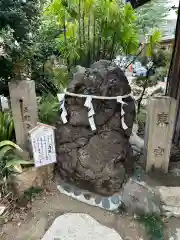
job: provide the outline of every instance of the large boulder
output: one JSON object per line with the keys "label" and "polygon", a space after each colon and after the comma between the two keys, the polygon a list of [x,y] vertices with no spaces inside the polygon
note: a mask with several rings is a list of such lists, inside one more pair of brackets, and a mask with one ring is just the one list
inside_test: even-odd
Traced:
{"label": "large boulder", "polygon": [[[133,123],[135,119],[135,107],[133,99],[130,97],[122,100],[127,103],[124,107],[125,115],[124,120],[129,129],[123,130],[121,120],[121,105],[114,100],[92,100],[95,112],[95,120],[97,131],[92,131],[89,125],[88,118],[88,110],[84,105],[85,99],[66,96],[66,108],[68,112],[68,123],[64,125],[61,122],[57,123],[57,157],[58,167],[61,177],[66,180],[74,183],[85,189],[105,195],[110,195],[119,191],[125,179],[127,173],[132,170],[132,150],[129,141],[132,131]],[[128,81],[124,74],[119,68],[108,61],[101,60],[92,65],[90,69],[82,69],[74,74],[73,78],[68,87],[69,92],[102,96],[116,96],[129,94],[131,91]]]}

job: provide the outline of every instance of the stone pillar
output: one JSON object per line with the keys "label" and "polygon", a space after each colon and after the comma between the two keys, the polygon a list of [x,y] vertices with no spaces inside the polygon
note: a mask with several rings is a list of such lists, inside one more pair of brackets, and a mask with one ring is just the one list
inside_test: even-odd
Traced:
{"label": "stone pillar", "polygon": [[146,124],[145,144],[146,164],[146,171],[149,171],[153,167],[167,173],[168,171],[170,152],[172,139],[176,113],[176,100],[169,97],[157,97],[149,99]]}
{"label": "stone pillar", "polygon": [[24,150],[28,150],[28,131],[36,126],[37,121],[38,119],[37,104],[36,100],[35,83],[34,81],[28,81],[24,80],[22,81],[10,82],[9,85],[10,96],[12,112],[14,121],[16,137],[16,141],[19,146]]}

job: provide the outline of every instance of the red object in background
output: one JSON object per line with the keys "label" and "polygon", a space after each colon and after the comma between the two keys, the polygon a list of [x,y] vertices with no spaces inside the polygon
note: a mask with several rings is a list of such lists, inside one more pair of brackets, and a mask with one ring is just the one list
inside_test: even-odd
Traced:
{"label": "red object in background", "polygon": [[129,69],[131,73],[133,71],[133,67],[131,63]]}

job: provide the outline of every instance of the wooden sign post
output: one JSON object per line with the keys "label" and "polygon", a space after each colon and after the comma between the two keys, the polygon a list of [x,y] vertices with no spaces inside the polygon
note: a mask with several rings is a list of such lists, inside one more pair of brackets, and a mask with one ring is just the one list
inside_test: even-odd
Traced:
{"label": "wooden sign post", "polygon": [[153,167],[162,171],[166,173],[168,172],[170,152],[172,139],[175,121],[176,113],[176,100],[169,97],[157,97],[149,99],[147,115],[146,127],[145,142],[145,153],[147,162],[146,163],[146,172],[150,171]]}

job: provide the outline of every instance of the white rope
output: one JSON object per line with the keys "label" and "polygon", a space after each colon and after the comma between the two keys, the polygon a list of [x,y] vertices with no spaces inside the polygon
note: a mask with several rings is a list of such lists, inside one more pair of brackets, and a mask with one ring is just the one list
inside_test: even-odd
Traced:
{"label": "white rope", "polygon": [[87,96],[91,96],[93,100],[94,99],[107,100],[117,100],[118,97],[125,98],[130,97],[131,95],[131,93],[127,94],[128,95],[119,96],[115,96],[111,97],[107,96],[101,96],[91,95],[87,95],[81,94],[71,93],[67,91],[64,91],[65,95],[71,96],[74,97],[87,98]]}
{"label": "white rope", "polygon": [[94,131],[96,130],[96,126],[94,120],[94,116],[95,114],[92,102],[92,99],[107,100],[115,100],[119,103],[121,104],[121,123],[124,130],[126,130],[128,127],[125,123],[124,119],[125,113],[123,109],[123,106],[127,104],[122,100],[125,98],[132,97],[131,93],[121,96],[115,96],[111,97],[105,96],[101,96],[89,95],[79,94],[67,92],[66,89],[65,89],[63,93],[57,94],[60,103],[61,117],[62,121],[64,124],[67,123],[67,112],[65,108],[65,95],[71,96],[73,97],[86,98],[86,100],[84,106],[88,108],[88,117],[89,123],[91,127],[92,131]]}

